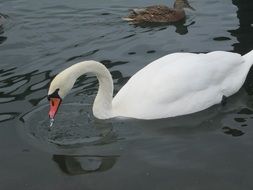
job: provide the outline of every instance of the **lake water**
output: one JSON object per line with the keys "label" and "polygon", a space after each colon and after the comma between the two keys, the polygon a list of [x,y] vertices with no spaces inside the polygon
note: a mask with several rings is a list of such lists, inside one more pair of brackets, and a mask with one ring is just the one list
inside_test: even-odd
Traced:
{"label": "lake water", "polygon": [[[53,1],[49,0],[38,1],[26,0],[0,0],[0,166],[0,189],[8,190],[19,189],[53,190],[62,189],[89,190],[112,189],[138,190],[143,189],[158,190],[165,189],[174,190],[185,189],[190,190],[221,189],[226,190],[253,189],[253,164],[253,72],[250,72],[244,86],[237,94],[230,98],[225,106],[217,105],[202,112],[177,118],[147,121],[128,119],[116,119],[101,121],[94,118],[91,112],[91,105],[97,92],[98,82],[94,76],[84,76],[79,79],[59,111],[53,130],[48,131],[48,103],[46,97],[49,84],[53,77],[61,70],[79,61],[94,59],[103,63],[112,73],[116,93],[134,73],[152,61],[166,54],[176,52],[207,52],[215,50],[225,50],[243,54],[253,49],[253,1],[190,0],[191,5],[197,10],[187,12],[186,22],[175,25],[139,26],[130,25],[121,19],[127,14],[129,9],[158,3],[154,0],[110,0],[106,1],[96,0]],[[173,5],[172,1],[161,0],[159,3]]]}

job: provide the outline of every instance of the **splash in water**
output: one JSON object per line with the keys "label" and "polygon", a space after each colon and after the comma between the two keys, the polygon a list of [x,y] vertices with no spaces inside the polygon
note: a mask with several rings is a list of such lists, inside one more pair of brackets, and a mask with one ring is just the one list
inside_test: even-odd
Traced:
{"label": "splash in water", "polygon": [[50,122],[49,128],[52,128],[54,123],[54,119],[52,118],[51,117]]}

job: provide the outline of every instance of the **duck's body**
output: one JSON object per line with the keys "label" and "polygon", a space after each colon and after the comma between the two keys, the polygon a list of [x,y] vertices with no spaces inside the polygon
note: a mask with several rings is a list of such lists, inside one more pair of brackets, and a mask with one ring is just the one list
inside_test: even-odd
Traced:
{"label": "duck's body", "polygon": [[146,23],[150,22],[155,23],[170,23],[179,21],[184,19],[185,17],[185,11],[182,9],[173,9],[163,5],[157,5],[155,6],[151,6],[141,9],[133,9],[132,11],[127,18],[124,18],[124,20],[132,21],[134,23]]}
{"label": "duck's body", "polygon": [[243,56],[236,53],[217,51],[205,54],[183,53],[173,53],[156,60],[148,65],[132,76],[129,80],[116,95],[112,100],[113,88],[112,79],[110,74],[106,68],[100,63],[93,61],[87,61],[76,64],[60,73],[52,82],[49,91],[49,97],[59,88],[59,96],[63,98],[72,87],[76,79],[85,72],[94,72],[98,78],[100,86],[98,93],[93,106],[93,112],[96,117],[101,119],[105,119],[113,117],[128,117],[142,119],[154,119],[171,117],[188,114],[200,111],[221,102],[224,96],[228,97],[235,93],[240,89],[244,82],[248,72],[253,62],[253,51]]}
{"label": "duck's body", "polygon": [[122,19],[129,21],[136,24],[139,23],[172,23],[180,21],[184,19],[185,19],[185,13],[184,8],[189,8],[195,10],[189,4],[187,0],[176,0],[174,4],[174,8],[170,8],[164,5],[159,5],[149,6],[144,8],[136,9],[131,10],[130,14],[126,17]]}

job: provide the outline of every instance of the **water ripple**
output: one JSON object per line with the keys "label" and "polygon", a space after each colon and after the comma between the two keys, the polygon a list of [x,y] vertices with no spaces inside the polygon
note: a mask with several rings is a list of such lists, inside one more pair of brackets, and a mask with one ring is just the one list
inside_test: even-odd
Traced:
{"label": "water ripple", "polygon": [[10,120],[12,120],[17,116],[20,114],[16,112],[10,112],[8,113],[0,113],[0,123],[3,122]]}
{"label": "water ripple", "polygon": [[77,59],[81,58],[85,58],[86,57],[94,54],[99,51],[97,48],[96,50],[90,51],[81,55],[71,57],[66,60],[66,62],[67,62]]}

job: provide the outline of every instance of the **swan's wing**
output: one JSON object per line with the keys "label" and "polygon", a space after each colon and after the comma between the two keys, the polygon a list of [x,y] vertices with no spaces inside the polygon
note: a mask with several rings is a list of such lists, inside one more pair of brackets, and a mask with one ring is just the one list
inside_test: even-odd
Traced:
{"label": "swan's wing", "polygon": [[[155,118],[168,117],[177,115],[181,115],[194,112],[199,111],[219,102],[224,94],[228,96],[238,91],[245,79],[244,71],[241,71],[244,60],[239,54],[218,51],[206,54],[178,53],[170,54],[154,61],[135,74],[118,93],[113,100],[113,106],[115,111],[121,115],[122,115],[140,118]],[[231,79],[235,83],[231,85]]]}

